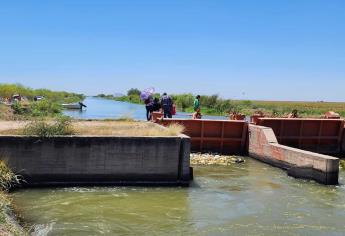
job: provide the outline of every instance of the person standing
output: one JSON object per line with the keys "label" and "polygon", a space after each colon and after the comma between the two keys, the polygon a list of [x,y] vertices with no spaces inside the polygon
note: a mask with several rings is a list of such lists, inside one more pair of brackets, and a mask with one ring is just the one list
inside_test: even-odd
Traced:
{"label": "person standing", "polygon": [[173,103],[171,97],[166,94],[168,93],[163,93],[162,97],[161,98],[161,106],[163,110],[164,114],[164,118],[172,118],[172,112],[171,114],[172,108]]}
{"label": "person standing", "polygon": [[201,119],[202,115],[201,116],[200,100],[200,95],[197,95],[194,101],[194,105],[193,110],[194,108],[194,113],[192,115],[192,119]]}
{"label": "person standing", "polygon": [[197,112],[199,110],[200,113],[200,100],[201,96],[199,95],[197,95],[194,101],[194,111]]}
{"label": "person standing", "polygon": [[155,96],[153,103],[153,111],[157,112],[158,111],[161,109],[161,105],[159,99],[156,97]]}
{"label": "person standing", "polygon": [[149,95],[147,99],[145,101],[146,113],[147,121],[150,121],[151,120],[151,116],[153,109],[153,99],[151,95]]}

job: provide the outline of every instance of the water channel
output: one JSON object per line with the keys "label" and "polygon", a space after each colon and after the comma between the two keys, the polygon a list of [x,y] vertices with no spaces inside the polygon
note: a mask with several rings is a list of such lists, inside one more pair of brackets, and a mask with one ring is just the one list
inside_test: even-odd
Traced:
{"label": "water channel", "polygon": [[[35,232],[40,235],[216,235],[345,235],[345,186],[324,186],[311,181],[300,180],[288,177],[284,171],[259,162],[250,158],[246,158],[246,162],[225,167],[215,166],[203,167],[199,166],[195,167],[195,179],[190,188],[111,187],[26,189],[18,191],[13,194],[15,203],[21,211],[21,215],[28,223],[35,224]],[[340,171],[340,182],[344,183],[345,171]]]}
{"label": "water channel", "polygon": [[[127,103],[128,102],[122,102],[94,97],[87,97],[84,102],[87,106],[87,108],[82,110],[66,110],[63,112],[67,115],[77,119],[116,119],[124,117],[130,117],[136,120],[146,120],[146,111],[144,105]],[[182,112],[177,112],[177,115],[173,118],[181,118],[190,119],[193,114]],[[223,116],[208,116],[206,115],[202,117],[205,119],[228,119]]]}
{"label": "water channel", "polygon": [[[22,189],[13,193],[14,202],[22,218],[30,224],[34,225],[33,232],[37,235],[279,235],[345,235],[345,170],[340,171],[340,186],[324,186],[311,181],[296,179],[287,176],[286,172],[249,158],[245,158],[246,162],[229,166],[194,166],[194,173],[195,179],[189,188],[111,187],[84,187],[62,188]],[[79,118],[109,118],[123,115],[130,110],[134,119],[144,119],[145,115],[143,107],[139,105],[127,104],[127,109],[116,106],[117,102],[111,101],[104,101],[103,107],[93,107],[91,104],[101,102],[94,98],[90,98],[86,101],[88,106],[87,112],[74,115]]]}

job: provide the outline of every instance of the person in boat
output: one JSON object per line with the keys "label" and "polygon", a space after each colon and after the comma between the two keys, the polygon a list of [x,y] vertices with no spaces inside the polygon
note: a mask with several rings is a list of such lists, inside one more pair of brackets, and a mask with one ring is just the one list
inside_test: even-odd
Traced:
{"label": "person in boat", "polygon": [[295,108],[288,116],[288,118],[298,118],[298,112]]}
{"label": "person in boat", "polygon": [[197,95],[194,101],[194,112],[197,112],[198,108],[200,111],[200,102],[201,96],[199,95]]}
{"label": "person in boat", "polygon": [[147,121],[150,121],[151,119],[151,117],[153,109],[153,99],[151,95],[150,94],[146,100],[145,99],[146,115]]}
{"label": "person in boat", "polygon": [[166,94],[168,93],[163,93],[162,98],[161,96],[161,100],[160,102],[163,110],[164,116],[164,118],[172,118],[172,112],[171,114],[172,108],[173,103],[171,97]]}
{"label": "person in boat", "polygon": [[201,119],[202,117],[200,108],[199,108],[193,113],[192,118],[193,119]]}

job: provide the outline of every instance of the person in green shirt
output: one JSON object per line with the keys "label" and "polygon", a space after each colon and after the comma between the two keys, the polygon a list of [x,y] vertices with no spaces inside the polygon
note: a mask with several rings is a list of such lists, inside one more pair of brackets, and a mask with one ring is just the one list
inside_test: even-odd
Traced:
{"label": "person in green shirt", "polygon": [[199,110],[200,110],[200,97],[201,99],[200,95],[197,95],[194,101],[194,110],[195,112]]}

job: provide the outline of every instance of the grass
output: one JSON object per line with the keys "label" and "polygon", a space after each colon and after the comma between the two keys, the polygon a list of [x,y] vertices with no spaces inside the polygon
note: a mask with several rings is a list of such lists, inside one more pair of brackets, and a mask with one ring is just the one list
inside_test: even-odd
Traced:
{"label": "grass", "polygon": [[0,105],[0,120],[12,120],[14,119],[14,115],[12,109],[8,106],[1,104]]}
{"label": "grass", "polygon": [[121,120],[117,120],[115,121],[83,121],[75,122],[73,125],[76,134],[83,135],[101,135],[124,136],[133,136],[137,137],[142,136],[175,136],[181,134],[185,128],[183,126],[176,124],[171,125],[168,127],[164,128],[148,122],[144,122]]}
{"label": "grass", "polygon": [[[249,104],[248,104],[242,108],[243,113],[251,114],[258,109],[271,116],[279,115],[277,116],[284,116],[291,112],[294,109],[298,110],[300,116],[305,117],[320,117],[328,111],[332,111],[336,112],[340,114],[340,116],[345,117],[345,102],[321,102],[323,101],[316,102],[294,101],[249,101]],[[234,101],[239,104],[243,103],[243,101]]]}
{"label": "grass", "polygon": [[6,164],[4,160],[1,160],[5,158],[0,158],[0,186],[0,190],[5,191],[7,191],[17,184],[19,184],[21,180],[20,181],[20,176],[19,176],[12,172],[12,171]]}
{"label": "grass", "polygon": [[11,209],[12,200],[9,196],[7,192],[7,191],[15,185],[20,183],[20,177],[11,171],[3,160],[0,160],[0,235],[23,235],[23,233],[13,221],[12,223],[9,219],[8,213],[9,209]]}
{"label": "grass", "polygon": [[43,137],[49,137],[59,135],[89,135],[94,136],[98,135],[111,136],[133,136],[137,137],[142,136],[175,136],[180,134],[184,131],[184,127],[177,124],[173,124],[167,127],[161,127],[153,123],[136,121],[127,118],[125,119],[116,120],[88,121],[71,121],[61,124],[61,121],[47,120],[41,120],[29,122],[13,122],[15,121],[0,122],[0,135],[33,135]]}

